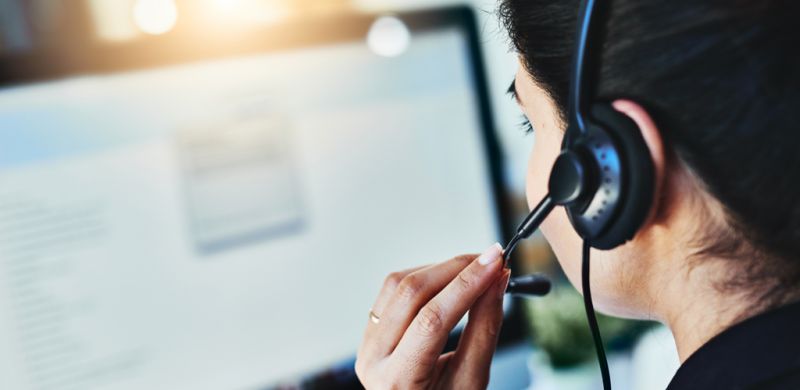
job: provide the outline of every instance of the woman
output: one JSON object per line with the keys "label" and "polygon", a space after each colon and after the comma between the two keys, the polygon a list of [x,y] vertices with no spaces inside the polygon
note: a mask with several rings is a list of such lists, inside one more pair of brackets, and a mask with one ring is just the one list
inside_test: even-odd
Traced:
{"label": "woman", "polygon": [[[641,132],[653,161],[656,193],[648,219],[631,241],[610,251],[592,251],[593,271],[591,281],[595,306],[600,311],[617,316],[661,321],[672,331],[682,364],[669,388],[716,388],[800,389],[800,257],[800,184],[795,176],[800,168],[800,53],[800,36],[794,23],[800,11],[797,1],[685,0],[668,1],[613,0],[605,21],[598,98],[613,101],[613,107],[633,120]],[[479,256],[463,256],[438,264],[394,273],[388,277],[375,303],[357,359],[356,372],[366,388],[485,388],[502,314],[502,299],[509,272],[502,267],[501,248],[496,244]],[[564,133],[570,66],[578,8],[578,0],[504,0],[499,10],[522,64],[511,89],[537,136],[527,175],[527,197],[531,207],[544,195],[550,168],[560,151]],[[581,239],[573,230],[563,209],[556,209],[541,226],[569,280],[580,289]],[[470,319],[455,352],[440,355],[449,331],[469,309]]]}

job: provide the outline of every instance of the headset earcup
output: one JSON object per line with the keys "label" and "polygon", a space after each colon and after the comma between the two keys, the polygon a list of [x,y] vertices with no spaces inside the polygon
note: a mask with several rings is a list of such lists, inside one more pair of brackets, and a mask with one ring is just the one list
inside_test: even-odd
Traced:
{"label": "headset earcup", "polygon": [[592,246],[599,249],[612,249],[632,239],[647,217],[652,206],[654,194],[654,169],[651,155],[638,127],[629,117],[615,110],[609,103],[597,103],[592,106],[591,115],[594,122],[606,130],[617,146],[620,157],[621,167],[625,177],[621,192],[619,208],[614,218],[601,234],[589,241]]}

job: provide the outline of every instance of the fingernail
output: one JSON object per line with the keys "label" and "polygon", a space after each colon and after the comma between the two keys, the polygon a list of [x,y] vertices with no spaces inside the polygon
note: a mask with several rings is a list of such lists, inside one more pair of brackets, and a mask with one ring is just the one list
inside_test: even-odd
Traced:
{"label": "fingernail", "polygon": [[498,296],[499,296],[501,300],[505,295],[510,278],[511,273],[510,269],[505,269],[504,274],[501,279],[500,285],[498,288]]}
{"label": "fingernail", "polygon": [[501,258],[502,256],[502,246],[498,243],[496,243],[483,252],[477,259],[479,263],[483,265],[487,265]]}

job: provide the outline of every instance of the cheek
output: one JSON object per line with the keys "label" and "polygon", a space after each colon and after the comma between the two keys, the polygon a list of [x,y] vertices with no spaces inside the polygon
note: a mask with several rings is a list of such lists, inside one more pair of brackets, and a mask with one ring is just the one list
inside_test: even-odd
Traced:
{"label": "cheek", "polygon": [[[563,208],[558,206],[545,221],[539,229],[548,241],[567,276],[574,285],[580,286],[580,257],[581,239],[573,229]],[[557,137],[537,133],[537,138],[529,160],[526,182],[526,192],[528,204],[531,209],[535,207],[547,193],[547,185],[552,166],[561,150],[561,138],[559,132]]]}
{"label": "cheek", "polygon": [[556,137],[549,136],[537,133],[533,148],[528,163],[526,179],[526,196],[528,203],[530,209],[536,206],[547,193],[548,180],[552,166],[560,151],[560,144]]}

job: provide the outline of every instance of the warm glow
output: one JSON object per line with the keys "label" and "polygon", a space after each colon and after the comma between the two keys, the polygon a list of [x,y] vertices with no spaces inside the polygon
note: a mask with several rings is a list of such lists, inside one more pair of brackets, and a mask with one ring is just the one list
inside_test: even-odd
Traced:
{"label": "warm glow", "polygon": [[126,41],[134,39],[140,35],[141,31],[134,23],[132,16],[133,0],[88,0],[87,5],[89,7],[94,24],[96,34],[101,40],[110,41]]}
{"label": "warm glow", "polygon": [[133,15],[134,21],[138,28],[146,33],[154,35],[163,34],[173,29],[176,25],[178,14],[177,7],[174,0],[137,0],[133,9]]}
{"label": "warm glow", "polygon": [[242,0],[210,0],[217,9],[225,11],[231,11],[237,8],[240,4]]}
{"label": "warm glow", "polygon": [[410,44],[411,38],[410,32],[406,25],[398,18],[389,16],[385,16],[377,19],[370,28],[367,38],[367,45],[376,54],[387,57],[395,57],[400,55],[406,51]]}
{"label": "warm glow", "polygon": [[237,24],[243,22],[265,24],[278,22],[290,15],[291,11],[290,1],[286,0],[206,0],[208,5],[208,11],[216,23],[221,24]]}

